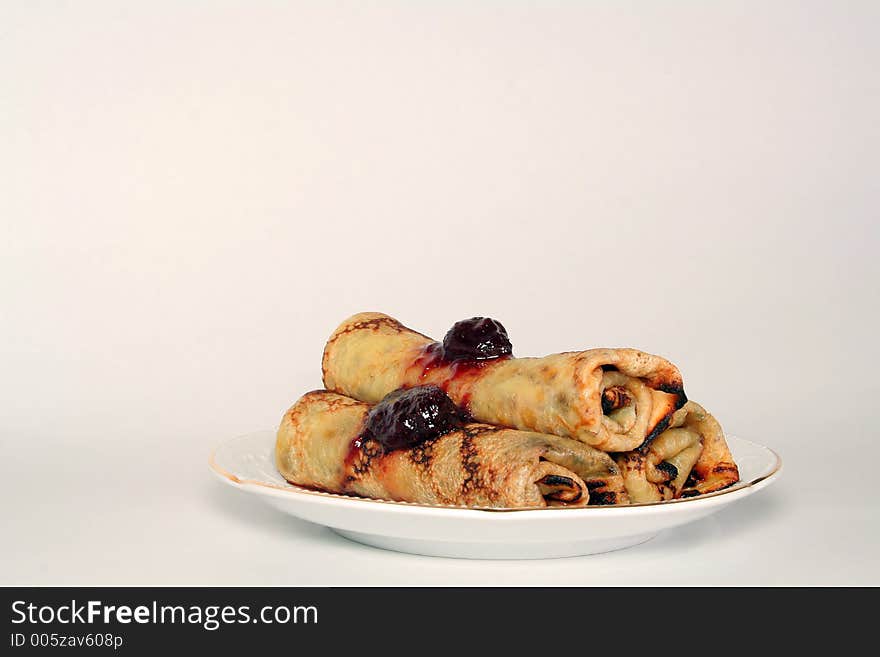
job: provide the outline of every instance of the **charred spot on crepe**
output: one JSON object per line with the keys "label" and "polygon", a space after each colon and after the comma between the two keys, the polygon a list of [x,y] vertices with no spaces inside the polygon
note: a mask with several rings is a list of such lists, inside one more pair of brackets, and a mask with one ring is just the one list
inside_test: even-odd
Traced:
{"label": "charred spot on crepe", "polygon": [[675,382],[671,383],[661,383],[656,387],[659,391],[674,395],[677,397],[676,404],[676,410],[682,407],[687,403],[688,399],[685,393],[683,386],[680,382]]}
{"label": "charred spot on crepe", "polygon": [[628,405],[632,403],[632,397],[628,391],[622,386],[611,386],[603,391],[601,401],[603,414],[608,415],[613,411]]}
{"label": "charred spot on crepe", "polygon": [[410,450],[409,455],[410,460],[416,465],[427,468],[429,467],[433,458],[433,454],[432,445],[433,441],[429,440],[415,446]]}
{"label": "charred spot on crepe", "polygon": [[618,498],[618,494],[614,492],[593,492],[591,491],[588,505],[613,505],[617,504]]}
{"label": "charred spot on crepe", "polygon": [[551,474],[543,477],[540,481],[545,484],[549,486],[573,486],[574,482],[571,478],[558,475]]}
{"label": "charred spot on crepe", "polygon": [[339,330],[330,338],[329,343],[334,342],[343,336],[352,332],[367,329],[373,329],[382,327],[386,327],[398,333],[411,330],[406,327],[397,320],[387,316],[381,316],[367,319],[352,323],[341,330]]}
{"label": "charred spot on crepe", "polygon": [[475,491],[482,489],[491,496],[495,494],[486,487],[483,476],[488,474],[483,470],[478,448],[474,440],[482,434],[490,433],[498,429],[490,425],[480,424],[470,424],[462,428],[462,436],[459,447],[459,452],[461,459],[461,466],[464,472],[464,478],[460,487],[460,492],[465,497]]}
{"label": "charred spot on crepe", "polygon": [[655,466],[657,470],[663,473],[667,477],[667,481],[675,479],[678,475],[678,468],[673,464],[666,461],[661,461]]}
{"label": "charred spot on crepe", "polygon": [[365,421],[364,430],[360,438],[363,446],[371,440],[381,446],[384,451],[409,448],[461,428],[464,423],[464,415],[441,388],[433,385],[428,385],[397,390],[387,395],[369,411]]}
{"label": "charred spot on crepe", "polygon": [[512,345],[506,330],[500,322],[491,318],[483,317],[474,317],[455,323],[445,336],[442,343],[443,358],[448,362],[463,360],[489,360],[512,355]]}
{"label": "charred spot on crepe", "polygon": [[[625,504],[629,501],[624,501],[625,495],[622,491],[608,490],[609,483],[609,479],[583,479],[589,494],[588,505],[592,506]],[[611,473],[613,475],[620,474],[615,467],[615,472]]]}
{"label": "charred spot on crepe", "polygon": [[344,471],[346,474],[343,484],[343,489],[347,490],[350,484],[369,471],[372,465],[372,460],[381,454],[382,450],[372,438],[364,438],[364,436],[359,436],[352,441],[347,454],[344,460]]}
{"label": "charred spot on crepe", "polygon": [[639,470],[643,470],[645,466],[644,460],[637,452],[633,451],[634,452],[627,452],[615,454],[616,457],[621,457],[623,461]]}
{"label": "charred spot on crepe", "polygon": [[549,489],[557,488],[553,490],[542,491],[544,498],[568,504],[576,502],[581,499],[583,492],[572,478],[559,475],[550,474],[543,477],[536,482],[540,487],[545,487]]}
{"label": "charred spot on crepe", "polygon": [[669,413],[657,423],[657,425],[648,433],[643,442],[638,448],[638,450],[641,454],[645,454],[648,450],[652,441],[667,429],[672,419],[672,413]]}
{"label": "charred spot on crepe", "polygon": [[473,441],[473,435],[465,428],[460,445],[459,449],[461,457],[461,464],[464,471],[464,478],[461,484],[460,491],[465,496],[480,485],[479,478],[479,458],[478,451]]}
{"label": "charred spot on crepe", "polygon": [[[324,389],[316,389],[308,392],[303,395],[304,398],[312,398],[319,399],[326,406],[327,410],[331,412],[336,410],[336,409],[359,404],[355,399],[341,398],[337,395],[330,393]],[[296,409],[292,408],[290,410],[292,415],[296,413]]]}

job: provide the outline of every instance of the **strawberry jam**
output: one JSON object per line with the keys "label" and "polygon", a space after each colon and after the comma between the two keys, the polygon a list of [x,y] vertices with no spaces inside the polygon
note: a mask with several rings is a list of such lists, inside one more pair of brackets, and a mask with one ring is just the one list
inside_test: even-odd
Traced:
{"label": "strawberry jam", "polygon": [[475,317],[459,321],[448,331],[442,343],[443,359],[449,362],[464,360],[486,360],[512,355],[512,345],[505,329],[501,323],[494,319],[482,317]]}
{"label": "strawberry jam", "polygon": [[431,385],[393,391],[369,411],[366,419],[364,431],[358,442],[362,444],[371,439],[375,441],[386,451],[411,447],[419,443],[433,439],[460,428],[464,422],[464,415],[441,388]]}

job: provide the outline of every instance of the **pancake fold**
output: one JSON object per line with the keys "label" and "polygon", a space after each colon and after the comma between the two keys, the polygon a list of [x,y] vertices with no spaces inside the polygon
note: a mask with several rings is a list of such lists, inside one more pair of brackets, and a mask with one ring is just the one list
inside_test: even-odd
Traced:
{"label": "pancake fold", "polygon": [[739,481],[739,472],[731,454],[720,425],[714,417],[695,401],[688,401],[671,419],[668,428],[662,432],[647,447],[615,455],[616,461],[620,467],[629,499],[633,503],[643,503],[690,497],[722,490]]}

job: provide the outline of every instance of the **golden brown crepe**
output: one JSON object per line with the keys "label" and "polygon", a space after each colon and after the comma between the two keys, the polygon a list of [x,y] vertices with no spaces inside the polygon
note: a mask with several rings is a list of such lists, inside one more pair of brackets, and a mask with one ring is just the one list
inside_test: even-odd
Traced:
{"label": "golden brown crepe", "polygon": [[408,448],[385,452],[374,438],[363,436],[369,405],[328,391],[314,391],[306,394],[285,413],[277,434],[276,465],[283,476],[292,483],[331,492],[357,495],[371,498],[428,504],[494,508],[513,508],[627,503],[618,467],[609,455],[572,439],[479,424],[467,424],[463,428]]}
{"label": "golden brown crepe", "polygon": [[606,452],[627,452],[646,444],[666,428],[673,413],[686,402],[679,370],[664,358],[632,349],[595,349],[557,354],[539,358],[503,358],[472,362],[444,362],[436,342],[381,313],[360,313],[343,322],[332,334],[325,347],[322,365],[325,388],[373,404],[398,388],[429,384],[439,385],[459,405],[481,422],[573,438]]}
{"label": "golden brown crepe", "polygon": [[694,402],[689,402],[682,410],[686,412],[686,417],[683,421],[683,427],[698,432],[702,437],[703,449],[686,482],[681,497],[689,497],[721,490],[738,482],[740,478],[738,468],[733,458],[719,422],[701,406]]}
{"label": "golden brown crepe", "polygon": [[653,502],[692,496],[717,491],[736,483],[739,479],[738,469],[729,450],[719,423],[699,405],[689,400],[686,405],[674,414],[669,427],[642,449],[618,454],[616,459],[624,478],[625,487],[632,503]]}

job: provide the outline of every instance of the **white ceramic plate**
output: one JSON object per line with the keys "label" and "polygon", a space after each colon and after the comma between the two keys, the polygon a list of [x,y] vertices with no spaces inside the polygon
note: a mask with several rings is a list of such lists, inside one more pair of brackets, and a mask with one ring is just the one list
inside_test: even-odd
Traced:
{"label": "white ceramic plate", "polygon": [[563,557],[610,551],[642,543],[662,531],[703,518],[767,486],[779,476],[782,466],[780,457],[770,449],[743,439],[728,437],[728,443],[740,470],[741,482],[723,491],[693,498],[639,505],[515,510],[485,510],[373,500],[321,492],[290,485],[277,471],[274,464],[275,431],[263,431],[228,440],[215,449],[210,459],[210,468],[223,481],[291,515],[326,526],[349,539],[376,547],[425,555],[467,558],[506,559]]}

